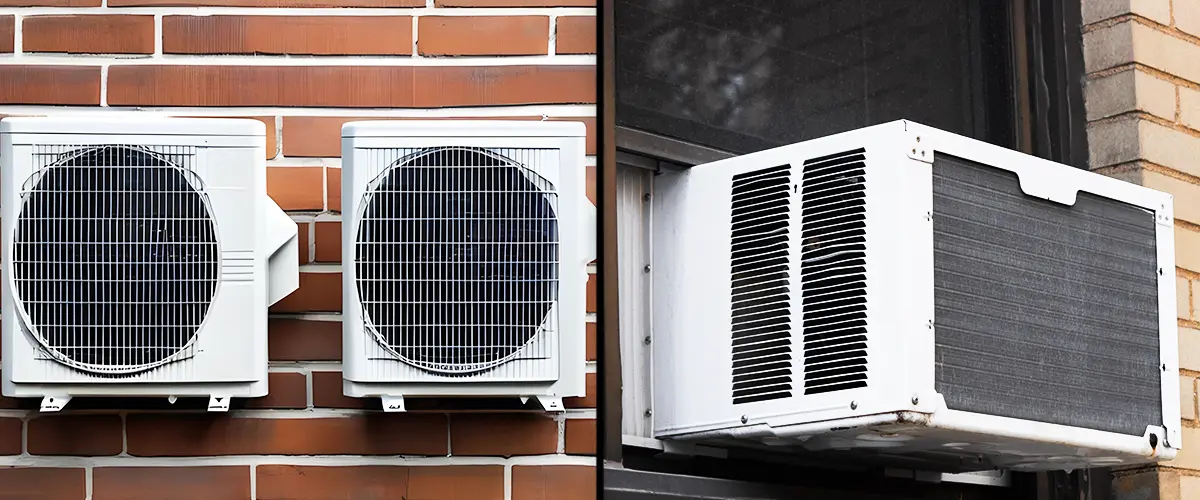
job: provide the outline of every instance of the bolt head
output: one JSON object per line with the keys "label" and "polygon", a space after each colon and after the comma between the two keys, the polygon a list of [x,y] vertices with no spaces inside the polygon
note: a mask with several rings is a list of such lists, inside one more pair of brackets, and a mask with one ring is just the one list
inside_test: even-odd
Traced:
{"label": "bolt head", "polygon": [[741,416],[740,420],[742,424],[746,424],[748,421],[748,417],[744,415],[742,416]]}
{"label": "bolt head", "polygon": [[919,399],[917,396],[913,396],[911,400],[911,403],[914,405],[918,405],[919,403]]}
{"label": "bolt head", "polygon": [[858,405],[856,401],[852,401],[850,404],[850,408],[853,410],[857,409]]}

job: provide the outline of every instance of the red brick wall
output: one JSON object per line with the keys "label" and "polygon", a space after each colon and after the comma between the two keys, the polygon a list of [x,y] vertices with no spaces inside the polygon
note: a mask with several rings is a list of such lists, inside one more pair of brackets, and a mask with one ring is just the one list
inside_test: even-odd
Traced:
{"label": "red brick wall", "polygon": [[[270,394],[222,416],[185,410],[71,408],[56,416],[29,410],[37,403],[0,398],[0,498],[44,499],[308,499],[353,498],[489,500],[494,499],[565,500],[594,498],[595,373],[588,373],[588,396],[567,401],[566,415],[432,409],[383,415],[377,401],[342,397],[340,371],[340,125],[347,120],[392,118],[578,120],[589,126],[588,155],[595,155],[595,0],[0,0],[0,115],[44,115],[63,111],[102,112],[107,109],[153,108],[181,116],[245,116],[268,124],[268,192],[297,221],[301,242],[301,289],[273,307],[269,334]],[[588,286],[588,372],[595,372],[595,281]],[[588,196],[595,200],[595,158],[588,156]]]}

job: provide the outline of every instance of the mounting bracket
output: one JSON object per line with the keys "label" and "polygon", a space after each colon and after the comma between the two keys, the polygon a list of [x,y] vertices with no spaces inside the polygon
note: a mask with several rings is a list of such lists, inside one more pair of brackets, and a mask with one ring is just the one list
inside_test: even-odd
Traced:
{"label": "mounting bracket", "polygon": [[403,396],[395,396],[383,395],[381,398],[382,407],[384,412],[405,412],[406,410]]}
{"label": "mounting bracket", "polygon": [[72,398],[71,396],[61,395],[48,395],[43,397],[40,407],[40,412],[56,412],[61,410],[69,403]]}
{"label": "mounting bracket", "polygon": [[207,407],[207,411],[214,412],[225,412],[229,410],[230,402],[231,398],[226,395],[210,395],[209,401]]}

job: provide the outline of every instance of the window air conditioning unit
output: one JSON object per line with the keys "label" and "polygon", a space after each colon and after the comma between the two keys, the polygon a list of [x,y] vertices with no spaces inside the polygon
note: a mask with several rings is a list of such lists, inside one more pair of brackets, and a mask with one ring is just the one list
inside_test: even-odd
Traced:
{"label": "window air conditioning unit", "polygon": [[722,446],[751,446],[832,459],[843,457],[918,470],[960,472],[1000,468],[1019,470],[1063,470],[1170,460],[1181,447],[1171,196],[903,120],[702,165],[656,179],[653,230],[654,429],[657,438]]}
{"label": "window air conditioning unit", "polygon": [[584,192],[585,127],[578,122],[479,121],[392,121],[348,122],[343,129],[343,210],[344,300],[344,394],[353,397],[380,397],[385,411],[405,411],[405,397],[534,397],[546,410],[561,411],[563,397],[584,396],[585,356],[585,291],[588,263],[594,259],[595,213]]}
{"label": "window air conditioning unit", "polygon": [[267,308],[298,287],[297,226],[266,194],[265,128],[258,120],[169,118],[115,113],[90,117],[6,118],[0,122],[3,249],[3,395],[11,397],[42,397],[42,411],[59,411],[75,396],[209,397],[209,411],[227,411],[230,397],[259,397],[267,394]]}

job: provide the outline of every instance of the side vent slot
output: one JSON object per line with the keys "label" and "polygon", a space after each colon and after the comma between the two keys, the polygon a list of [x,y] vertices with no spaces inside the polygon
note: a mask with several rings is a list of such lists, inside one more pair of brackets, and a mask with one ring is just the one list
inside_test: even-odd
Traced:
{"label": "side vent slot", "polygon": [[732,217],[731,238],[733,403],[740,404],[792,397],[792,354],[789,277],[789,235],[791,184],[791,164],[735,175],[732,180]]}
{"label": "side vent slot", "polygon": [[802,217],[801,286],[805,375],[804,380],[805,394],[819,394],[867,386],[867,334],[865,149],[854,150],[809,160],[804,163],[801,183]]}

